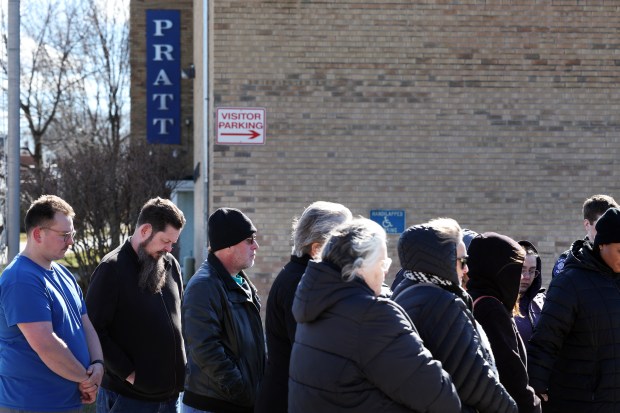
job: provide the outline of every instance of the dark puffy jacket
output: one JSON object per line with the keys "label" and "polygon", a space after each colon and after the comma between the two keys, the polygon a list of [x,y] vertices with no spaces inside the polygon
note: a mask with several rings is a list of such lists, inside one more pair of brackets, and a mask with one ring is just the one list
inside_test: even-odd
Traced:
{"label": "dark puffy jacket", "polygon": [[318,263],[311,261],[298,287],[293,306],[293,313],[298,323],[291,359],[289,387],[289,411],[293,413],[306,412],[415,412],[460,413],[460,402],[449,376],[423,345],[410,320],[398,305],[385,298],[375,297],[372,290],[359,278],[347,283],[342,280],[340,270],[324,262]]}
{"label": "dark puffy jacket", "polygon": [[402,306],[411,318],[426,346],[437,360],[442,362],[443,367],[451,376],[463,404],[463,411],[475,411],[493,413],[518,412],[516,404],[493,373],[491,367],[485,359],[479,335],[474,325],[475,321],[466,303],[472,304],[467,293],[458,286],[458,276],[456,272],[456,244],[443,241],[433,228],[419,225],[411,227],[404,232],[399,241],[398,251],[402,267],[406,270],[424,272],[435,276],[426,278],[444,280],[443,284],[423,283],[413,279],[407,278],[408,272],[395,290],[392,299]]}
{"label": "dark puffy jacket", "polygon": [[[514,317],[514,319],[520,335],[527,348],[527,346],[539,317],[546,297],[545,291],[542,287],[541,259],[539,255],[536,258],[536,268],[541,274],[533,280],[530,286],[521,296],[519,302],[519,311],[520,315]],[[528,241],[519,241],[518,243],[525,248],[530,248],[538,253],[537,249]]]}
{"label": "dark puffy jacket", "polygon": [[473,239],[468,250],[469,279],[467,289],[474,301],[474,317],[481,324],[489,339],[495,358],[501,382],[517,403],[520,413],[541,413],[540,400],[528,383],[526,351],[513,319],[512,312],[517,300],[525,252],[521,246],[508,237],[494,233],[485,233]]}
{"label": "dark puffy jacket", "polygon": [[182,308],[183,331],[188,359],[183,402],[188,405],[201,410],[223,412],[252,412],[259,383],[263,376],[265,361],[265,348],[263,330],[259,312],[260,302],[255,288],[244,273],[240,273],[250,288],[250,294],[239,286],[214,254],[210,253],[197,272],[189,281],[185,293]]}
{"label": "dark puffy jacket", "polygon": [[261,384],[255,407],[255,413],[286,413],[288,409],[288,384],[290,357],[297,325],[292,313],[292,306],[296,289],[310,259],[309,255],[299,257],[292,255],[289,261],[280,272],[272,284],[268,297],[265,322],[268,357],[265,375]]}
{"label": "dark puffy jacket", "polygon": [[528,353],[530,381],[537,392],[549,394],[548,411],[565,413],[608,412],[620,412],[620,274],[613,272],[593,249],[591,242],[580,240],[574,243],[561,276],[554,278],[550,285],[542,313],[531,340]]}

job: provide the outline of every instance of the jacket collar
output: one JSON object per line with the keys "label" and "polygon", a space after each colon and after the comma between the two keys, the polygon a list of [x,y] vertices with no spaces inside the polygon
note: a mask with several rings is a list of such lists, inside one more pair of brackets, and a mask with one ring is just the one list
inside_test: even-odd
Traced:
{"label": "jacket collar", "polygon": [[[208,253],[207,261],[214,269],[228,291],[242,292],[246,297],[247,294],[243,288],[237,284],[231,275],[230,275],[216,255],[211,252]],[[247,283],[250,287],[251,291],[251,297],[248,297],[248,300],[253,302],[260,309],[260,299],[256,288],[250,280],[246,273],[243,270],[238,273]]]}

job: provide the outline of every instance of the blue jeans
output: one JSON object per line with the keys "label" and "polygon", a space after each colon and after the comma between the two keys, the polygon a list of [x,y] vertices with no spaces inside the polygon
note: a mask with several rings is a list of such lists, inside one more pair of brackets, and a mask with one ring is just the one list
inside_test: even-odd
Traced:
{"label": "blue jeans", "polygon": [[191,407],[183,403],[181,403],[181,408],[180,413],[214,413],[212,412],[206,411],[197,409],[193,407]]}
{"label": "blue jeans", "polygon": [[130,398],[104,388],[100,386],[98,393],[96,403],[96,413],[177,413],[179,397],[163,402],[151,402]]}

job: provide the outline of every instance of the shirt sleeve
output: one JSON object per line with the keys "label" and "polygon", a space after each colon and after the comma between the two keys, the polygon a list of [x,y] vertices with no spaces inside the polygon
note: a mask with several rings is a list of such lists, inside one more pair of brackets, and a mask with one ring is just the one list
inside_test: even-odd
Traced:
{"label": "shirt sleeve", "polygon": [[20,271],[18,279],[13,280],[4,285],[1,291],[0,300],[3,304],[7,325],[12,326],[22,323],[48,321],[52,321],[51,306],[50,297],[47,291],[43,277],[39,276],[30,271],[23,271],[21,265],[18,270]]}

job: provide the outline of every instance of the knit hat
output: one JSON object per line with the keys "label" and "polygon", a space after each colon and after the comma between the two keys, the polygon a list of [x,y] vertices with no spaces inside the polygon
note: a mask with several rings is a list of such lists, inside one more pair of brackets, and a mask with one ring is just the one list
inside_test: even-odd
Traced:
{"label": "knit hat", "polygon": [[594,239],[594,246],[613,243],[620,243],[620,210],[616,208],[609,208],[598,220],[595,227],[597,233]]}
{"label": "knit hat", "polygon": [[257,230],[249,218],[239,210],[234,208],[219,208],[208,218],[208,235],[211,251],[214,252],[237,244],[243,240],[252,236]]}

